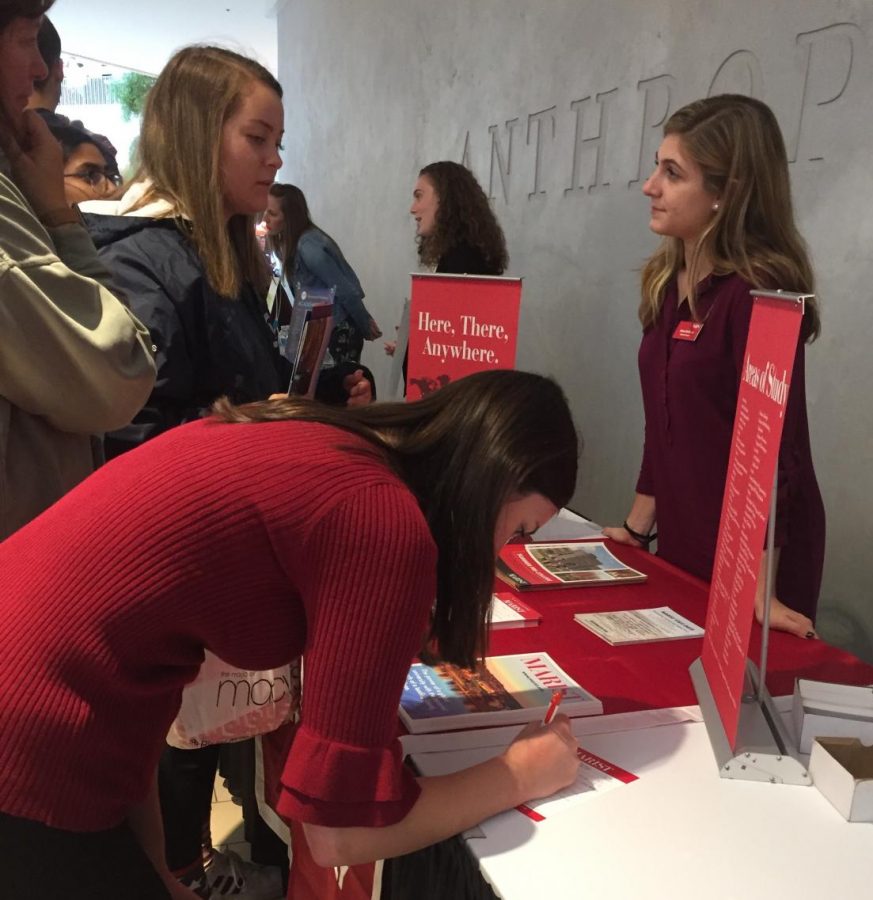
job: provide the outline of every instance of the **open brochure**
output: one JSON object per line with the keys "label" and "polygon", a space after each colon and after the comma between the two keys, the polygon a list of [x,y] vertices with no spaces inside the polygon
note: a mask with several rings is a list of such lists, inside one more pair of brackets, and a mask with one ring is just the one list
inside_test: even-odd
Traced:
{"label": "open brochure", "polygon": [[525,654],[489,657],[470,670],[444,663],[433,667],[418,663],[410,668],[402,694],[399,713],[407,729],[414,734],[470,728],[525,723],[542,719],[556,689],[565,691],[559,711],[569,716],[598,715],[603,713],[602,703],[572,679],[546,653],[533,652]]}
{"label": "open brochure", "polygon": [[509,592],[498,592],[493,594],[492,599],[490,628],[497,629],[538,626],[542,620],[542,616],[538,611]]}
{"label": "open brochure", "polygon": [[632,583],[646,581],[646,575],[626,565],[617,558],[600,542],[566,542],[553,543],[507,544],[500,552],[497,562],[497,576],[519,591],[552,588],[564,588],[623,583]]}
{"label": "open brochure", "polygon": [[675,640],[679,639],[701,637],[705,630],[668,607],[659,608],[576,614],[574,618],[576,622],[594,633],[612,645],[618,645]]}

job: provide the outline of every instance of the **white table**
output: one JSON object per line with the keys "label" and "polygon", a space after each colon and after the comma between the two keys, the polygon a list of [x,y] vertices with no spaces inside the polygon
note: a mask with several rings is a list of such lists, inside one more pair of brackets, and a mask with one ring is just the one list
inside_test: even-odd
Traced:
{"label": "white table", "polygon": [[[579,805],[536,824],[514,810],[482,823],[483,837],[467,839],[467,846],[479,864],[482,875],[503,900],[558,900],[572,898],[671,900],[789,900],[873,897],[873,824],[847,823],[815,787],[798,787],[723,780],[719,777],[704,725],[699,721],[588,735],[582,738],[583,747],[639,776],[637,781],[604,794],[590,794]],[[459,769],[500,750],[486,748],[412,755],[423,774],[438,774]]]}

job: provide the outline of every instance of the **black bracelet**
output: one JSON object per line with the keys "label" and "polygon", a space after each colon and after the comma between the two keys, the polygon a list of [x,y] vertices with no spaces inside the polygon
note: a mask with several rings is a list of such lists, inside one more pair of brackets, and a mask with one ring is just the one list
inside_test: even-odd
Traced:
{"label": "black bracelet", "polygon": [[623,528],[639,543],[647,547],[657,538],[657,532],[655,532],[645,535],[634,530],[629,526],[626,519],[623,524]]}

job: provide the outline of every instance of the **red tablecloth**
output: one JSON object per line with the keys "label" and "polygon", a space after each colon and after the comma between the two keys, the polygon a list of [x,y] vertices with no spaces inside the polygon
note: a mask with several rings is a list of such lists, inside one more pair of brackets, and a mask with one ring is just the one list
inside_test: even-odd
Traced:
{"label": "red tablecloth", "polygon": [[[548,652],[565,671],[603,702],[605,714],[697,704],[697,700],[688,672],[689,665],[701,654],[702,638],[613,647],[572,620],[575,613],[610,611],[668,606],[701,626],[705,625],[708,585],[645,551],[610,543],[610,549],[625,563],[649,575],[645,583],[523,592],[524,601],[543,614],[543,622],[537,627],[498,630],[492,634],[489,655],[511,654],[539,650]],[[818,640],[805,640],[780,632],[770,632],[766,685],[774,696],[792,693],[796,676],[852,684],[873,684],[873,667],[845,652]],[[761,627],[754,623],[749,656],[757,665],[760,657]],[[501,581],[496,589],[509,590]]]}
{"label": "red tablecloth", "polygon": [[[646,583],[524,592],[524,600],[544,616],[540,626],[500,630],[492,633],[489,656],[545,650],[566,672],[602,701],[605,714],[697,704],[697,700],[689,675],[689,665],[700,655],[702,638],[613,647],[572,620],[575,613],[668,606],[700,625],[704,625],[709,586],[642,550],[611,544],[610,549],[623,561],[648,575]],[[767,686],[773,696],[791,693],[796,676],[853,684],[873,684],[873,668],[850,654],[818,640],[803,640],[777,631],[770,634]],[[295,829],[289,898],[296,900],[369,900],[373,890],[373,866],[352,866],[340,887],[334,870],[318,869],[311,861],[300,831]],[[293,731],[288,727],[263,737],[265,790],[266,799],[275,797],[277,781]],[[757,664],[760,656],[761,627],[754,624],[749,657]],[[498,581],[495,590],[509,590],[506,585]]]}

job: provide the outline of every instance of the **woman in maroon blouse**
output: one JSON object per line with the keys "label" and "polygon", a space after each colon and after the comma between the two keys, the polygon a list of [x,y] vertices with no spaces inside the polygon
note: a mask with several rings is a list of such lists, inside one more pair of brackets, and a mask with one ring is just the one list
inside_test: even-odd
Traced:
{"label": "woman in maroon blouse", "polygon": [[[635,499],[623,527],[604,529],[615,540],[639,546],[651,543],[657,521],[658,555],[707,581],[711,577],[742,362],[752,308],[751,287],[812,293],[813,275],[806,248],[794,225],[786,152],[776,118],[764,103],[744,96],[724,95],[697,101],[679,110],[667,121],[653,172],[642,189],[651,202],[650,228],[665,239],[643,269],[640,317],[644,332],[638,357],[645,417],[645,446]],[[811,459],[805,397],[804,344],[819,335],[819,316],[815,301],[807,301],[779,453],[776,536],[778,566],[769,622],[776,628],[811,638],[824,558],[824,510]],[[764,605],[764,578],[760,579],[755,608],[760,621]],[[681,337],[677,328],[682,321],[691,322],[690,339]]]}

